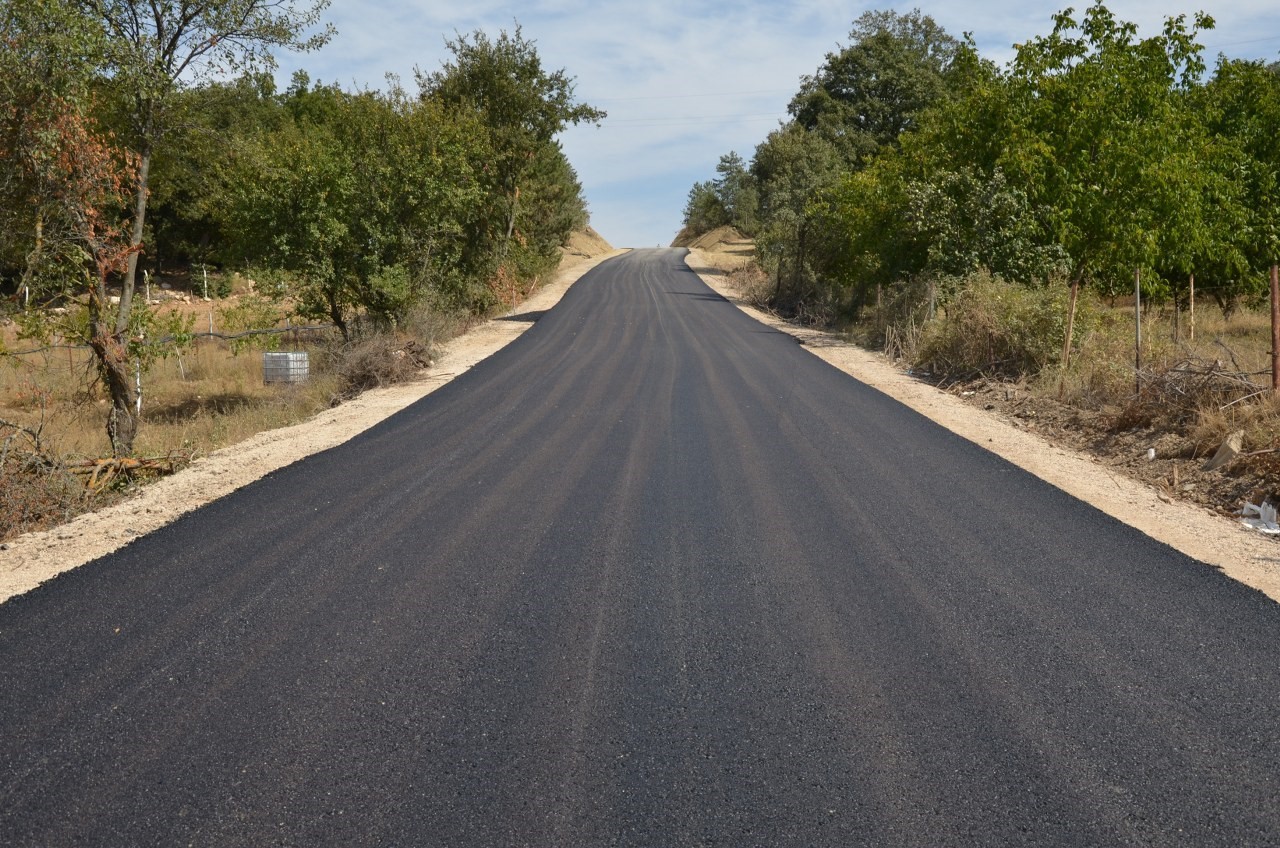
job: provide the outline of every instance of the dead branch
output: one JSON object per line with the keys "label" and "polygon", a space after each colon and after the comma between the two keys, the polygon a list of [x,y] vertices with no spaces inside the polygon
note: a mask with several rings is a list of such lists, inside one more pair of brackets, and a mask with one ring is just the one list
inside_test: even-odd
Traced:
{"label": "dead branch", "polygon": [[88,477],[85,483],[86,489],[95,494],[105,490],[121,480],[130,480],[145,476],[164,476],[172,474],[192,461],[193,455],[189,453],[175,452],[164,456],[137,458],[132,457],[89,459],[67,463],[66,467],[71,473]]}

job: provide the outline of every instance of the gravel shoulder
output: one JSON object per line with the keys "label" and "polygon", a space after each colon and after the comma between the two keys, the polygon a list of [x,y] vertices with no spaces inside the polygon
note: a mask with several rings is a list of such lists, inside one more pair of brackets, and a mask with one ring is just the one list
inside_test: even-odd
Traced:
{"label": "gravel shoulder", "polygon": [[[554,306],[573,283],[602,262],[627,251],[613,250],[592,257],[570,252],[555,279],[513,310],[513,314],[480,325],[445,345],[436,365],[412,382],[370,391],[295,426],[263,432],[245,441],[211,453],[176,474],[146,486],[134,496],[103,510],[82,515],[59,527],[20,536],[0,546],[0,602],[30,590],[50,578],[108,554],[198,508],[298,460],[341,444],[436,390],[514,340],[531,326],[537,314]],[[528,321],[516,320],[522,315],[530,316]]]}
{"label": "gravel shoulder", "polygon": [[881,355],[860,348],[835,335],[795,325],[744,303],[738,291],[728,284],[725,269],[740,263],[740,258],[694,249],[687,258],[688,265],[713,289],[760,322],[794,336],[816,356],[971,441],[1156,540],[1216,568],[1232,578],[1280,602],[1280,544],[1236,522],[1189,503],[1165,500],[1153,487],[1109,470],[1086,455],[1063,447],[1014,426],[954,396],[913,379]]}

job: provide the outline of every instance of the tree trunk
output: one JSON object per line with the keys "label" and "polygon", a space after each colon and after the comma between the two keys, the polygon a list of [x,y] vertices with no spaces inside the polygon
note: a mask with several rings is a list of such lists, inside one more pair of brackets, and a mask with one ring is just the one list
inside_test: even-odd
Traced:
{"label": "tree trunk", "polygon": [[34,245],[32,251],[28,254],[27,263],[19,288],[29,293],[31,285],[43,254],[44,240],[43,236],[44,228],[44,217],[42,211],[37,210],[34,225]]}
{"label": "tree trunk", "polygon": [[520,193],[520,189],[517,185],[514,190],[509,209],[506,236],[506,241],[509,243],[514,236]]}
{"label": "tree trunk", "polygon": [[349,343],[351,339],[349,329],[347,323],[344,318],[340,304],[334,294],[331,292],[326,295],[327,302],[329,309],[330,317],[335,326],[339,329],[345,343]]}
{"label": "tree trunk", "polygon": [[120,301],[115,324],[115,333],[119,335],[127,332],[130,319],[138,265],[143,239],[148,194],[149,172],[152,155],[151,145],[146,144],[140,154],[137,191],[135,201],[133,226],[129,245],[134,249],[129,258],[122,286]]}
{"label": "tree trunk", "polygon": [[135,386],[129,366],[129,358],[123,334],[111,331],[105,314],[106,292],[105,280],[100,280],[90,298],[91,335],[89,344],[98,361],[99,372],[107,388],[111,404],[106,427],[114,457],[123,457],[132,452],[138,424],[135,414],[137,398]]}
{"label": "tree trunk", "polygon": [[1071,284],[1068,312],[1064,342],[1061,364],[1064,370],[1070,365],[1076,306],[1081,282],[1079,275],[1073,277]]}

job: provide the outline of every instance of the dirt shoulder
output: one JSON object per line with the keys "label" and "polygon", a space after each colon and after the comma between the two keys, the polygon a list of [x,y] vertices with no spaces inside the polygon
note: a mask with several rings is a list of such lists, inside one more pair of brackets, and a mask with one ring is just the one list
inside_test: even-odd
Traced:
{"label": "dirt shoulder", "polygon": [[686,260],[708,285],[757,320],[798,338],[813,354],[973,442],[1145,534],[1196,559],[1222,570],[1225,574],[1280,601],[1280,543],[1241,525],[1238,521],[1209,512],[1201,506],[1172,499],[1162,491],[1119,472],[1113,472],[1089,456],[1022,428],[966,401],[914,379],[885,358],[828,333],[796,326],[744,303],[739,292],[727,283],[726,268],[736,267],[740,256],[723,251],[706,252],[694,249]]}
{"label": "dirt shoulder", "polygon": [[[412,382],[370,391],[300,424],[263,433],[199,459],[183,471],[147,486],[130,499],[49,530],[23,535],[0,546],[0,601],[27,591],[58,574],[115,551],[140,536],[165,526],[180,516],[305,457],[341,444],[447,383],[520,336],[533,322],[491,319],[445,345],[436,365]],[[572,243],[555,279],[513,310],[513,314],[536,313],[553,307],[575,281],[605,260],[621,254],[596,237]]]}

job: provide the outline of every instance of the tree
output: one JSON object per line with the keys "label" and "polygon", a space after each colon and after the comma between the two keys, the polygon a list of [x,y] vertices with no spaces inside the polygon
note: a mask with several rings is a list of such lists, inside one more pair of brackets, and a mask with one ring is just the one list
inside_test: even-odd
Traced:
{"label": "tree", "polygon": [[[87,289],[87,320],[82,327],[73,317],[60,328],[69,334],[82,336],[95,354],[99,373],[113,400],[106,427],[114,455],[130,452],[136,430],[134,381],[128,365],[141,354],[132,322],[120,324],[107,295],[107,277],[122,270],[136,253],[123,221],[126,198],[133,193],[140,177],[136,160],[120,152],[88,113],[93,60],[101,46],[100,33],[69,6],[56,0],[38,0],[30,4],[4,4],[0,50],[0,121],[4,135],[5,210],[34,217],[34,233],[26,259],[22,285],[36,293],[37,303],[46,299],[66,300]],[[50,331],[44,312],[33,310],[24,315],[24,333],[39,337]]]}
{"label": "tree", "polygon": [[[518,222],[522,190],[541,153],[567,125],[588,122],[599,124],[606,116],[606,112],[575,101],[573,79],[562,69],[550,73],[544,70],[534,42],[525,39],[518,24],[513,35],[503,31],[493,40],[480,30],[447,43],[454,58],[433,74],[417,74],[423,97],[438,102],[450,113],[471,113],[487,128],[492,157],[487,168],[493,200],[490,210],[470,238],[469,251],[472,268],[481,268],[488,262],[494,262],[493,271],[508,258]],[[496,256],[483,256],[484,248],[497,243]]]}
{"label": "tree", "polygon": [[[1192,108],[1203,117],[1218,157],[1219,185],[1236,190],[1238,214],[1221,220],[1219,238],[1201,253],[1197,268],[1208,264],[1228,297],[1249,292],[1248,278],[1254,278],[1259,286],[1269,266],[1280,260],[1280,225],[1273,209],[1280,191],[1280,64],[1266,65],[1262,62],[1221,59],[1211,80],[1194,94]],[[1221,208],[1220,197],[1209,197],[1207,201]]]}
{"label": "tree", "polygon": [[758,225],[757,219],[759,200],[753,177],[747,167],[747,163],[734,151],[722,156],[716,169],[719,176],[713,184],[721,205],[727,214],[727,221],[744,233],[749,235],[753,235]]}
{"label": "tree", "polygon": [[256,71],[229,81],[211,81],[179,90],[172,103],[165,143],[156,149],[150,173],[146,244],[148,257],[158,275],[163,265],[176,263],[225,264],[242,258],[227,250],[226,216],[232,202],[235,156],[250,142],[277,131],[289,120],[271,74]]}
{"label": "tree", "polygon": [[889,10],[866,12],[855,21],[849,34],[850,45],[828,56],[816,75],[803,78],[800,91],[787,107],[797,123],[806,130],[819,133],[839,149],[847,163],[864,166],[880,148],[897,144],[898,137],[915,126],[918,114],[947,93],[946,76],[960,44],[928,16],[916,10],[903,14]]}
{"label": "tree", "polygon": [[[271,48],[306,50],[323,44],[331,36],[331,27],[307,38],[304,34],[317,24],[329,0],[308,0],[310,5],[300,8],[291,0],[182,0],[178,2],[143,0],[78,0],[80,12],[105,34],[100,66],[124,110],[128,147],[136,158],[138,173],[134,195],[129,254],[114,326],[117,342],[126,335],[131,321],[138,259],[143,246],[153,157],[169,126],[175,100],[188,81],[235,69],[272,65]],[[132,435],[136,425],[124,427],[112,444],[124,452],[132,450]],[[122,408],[123,397],[117,397],[115,383],[109,381],[115,407]],[[118,343],[107,350],[122,349]]]}
{"label": "tree", "polygon": [[1210,17],[1200,14],[1189,28],[1185,17],[1169,18],[1161,35],[1139,40],[1135,25],[1120,21],[1099,1],[1077,22],[1068,11],[1055,16],[1053,33],[1021,44],[1011,68],[1010,83],[1021,137],[1030,141],[1007,160],[1008,171],[1018,184],[1034,188],[1032,203],[1050,210],[1048,228],[1070,257],[1071,304],[1063,355],[1064,364],[1069,358],[1075,303],[1080,287],[1092,279],[1108,286],[1130,278],[1134,269],[1159,267],[1161,231],[1170,227],[1166,214],[1178,214],[1177,229],[1182,239],[1198,239],[1205,217],[1195,203],[1206,175],[1195,138],[1196,121],[1187,108],[1185,94],[1204,69],[1197,32],[1214,26]]}
{"label": "tree", "polygon": [[729,212],[725,208],[713,181],[698,181],[690,189],[683,215],[683,232],[688,236],[694,238],[728,224],[730,220]]}
{"label": "tree", "polygon": [[297,81],[286,95],[285,111],[296,116],[277,130],[246,141],[237,152],[228,228],[236,248],[246,259],[295,275],[299,312],[308,317],[329,319],[348,340],[355,334],[355,323],[366,319],[378,328],[393,327],[428,294],[448,306],[468,306],[478,296],[461,267],[463,238],[485,198],[478,170],[488,158],[485,128],[475,122],[446,117],[439,104],[409,97],[395,84],[386,92],[346,93],[336,87],[305,88],[305,81]]}
{"label": "tree", "polygon": [[751,169],[759,200],[760,227],[757,233],[757,249],[768,269],[777,276],[775,299],[789,299],[793,306],[807,298],[815,281],[810,263],[810,202],[839,179],[843,171],[841,159],[835,146],[821,135],[804,130],[799,124],[792,122],[770,134],[756,149]]}

